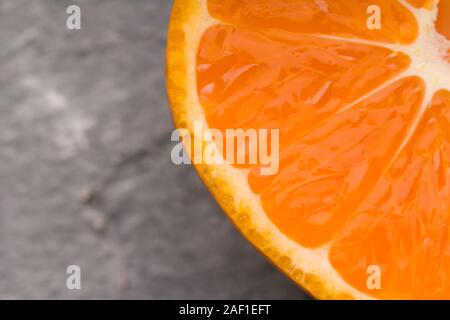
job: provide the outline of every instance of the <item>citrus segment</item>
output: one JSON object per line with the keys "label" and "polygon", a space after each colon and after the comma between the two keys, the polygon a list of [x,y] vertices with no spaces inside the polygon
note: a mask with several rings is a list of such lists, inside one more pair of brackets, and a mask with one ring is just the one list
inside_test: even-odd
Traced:
{"label": "citrus segment", "polygon": [[441,0],[439,3],[439,8],[438,15],[436,23],[436,28],[438,32],[445,36],[447,40],[450,40],[450,0]]}
{"label": "citrus segment", "polygon": [[[357,38],[395,43],[411,43],[417,36],[418,30],[417,23],[413,15],[399,2],[390,0],[315,0],[293,1],[265,0],[208,0],[209,11],[212,16],[222,21],[248,29],[256,30],[274,38],[284,37],[288,38],[293,35],[309,33]],[[383,21],[383,28],[376,30],[369,30],[367,26],[368,10],[369,6],[377,6],[381,10]]]}
{"label": "citrus segment", "polygon": [[396,53],[384,48],[301,35],[296,35],[294,44],[276,40],[270,40],[256,32],[238,29],[231,26],[218,25],[210,28],[205,32],[200,44],[197,60],[197,81],[198,95],[205,112],[208,123],[212,128],[280,128],[281,143],[301,131],[305,131],[344,107],[355,101],[405,70],[410,65],[410,59],[404,54]]}
{"label": "citrus segment", "polygon": [[377,298],[434,299],[450,297],[450,277],[447,272],[450,268],[450,173],[449,169],[450,153],[450,92],[440,91],[434,98],[412,139],[395,161],[392,166],[371,191],[367,198],[363,201],[331,247],[330,258],[332,264],[348,282],[362,291],[369,292],[367,284],[367,266],[372,265],[380,266],[382,272],[382,286],[380,290],[370,291]]}
{"label": "citrus segment", "polygon": [[423,99],[423,81],[417,78],[406,78],[373,95],[347,110],[336,115],[304,136],[295,136],[290,145],[286,145],[281,151],[280,171],[277,175],[268,177],[258,177],[259,170],[253,170],[250,176],[250,184],[253,190],[260,195],[265,212],[283,233],[304,246],[316,247],[330,241],[337,230],[342,226],[358,204],[375,184],[388,164],[387,159],[392,158],[402,143]]}

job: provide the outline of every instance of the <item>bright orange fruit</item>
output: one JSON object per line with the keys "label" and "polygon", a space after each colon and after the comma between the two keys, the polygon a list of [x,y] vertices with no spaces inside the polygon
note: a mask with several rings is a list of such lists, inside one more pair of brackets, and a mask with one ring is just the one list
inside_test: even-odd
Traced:
{"label": "bright orange fruit", "polygon": [[[262,176],[258,165],[196,165],[199,174],[232,220],[250,241],[296,282],[318,298],[448,299],[450,295],[450,65],[450,0],[176,0],[171,19],[168,48],[168,91],[177,127],[193,131],[193,121],[203,121],[206,127],[224,131],[231,128],[278,128],[280,132],[280,162],[278,174]],[[381,15],[381,28],[368,28],[368,22],[374,7]]]}

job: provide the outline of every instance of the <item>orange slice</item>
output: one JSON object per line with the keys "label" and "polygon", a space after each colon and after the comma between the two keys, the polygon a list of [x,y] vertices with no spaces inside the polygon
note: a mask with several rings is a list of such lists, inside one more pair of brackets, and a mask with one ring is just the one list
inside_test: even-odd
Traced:
{"label": "orange slice", "polygon": [[[194,132],[194,121],[201,121],[204,128],[214,128],[224,132],[228,129],[279,128],[279,171],[273,175],[262,175],[258,164],[195,164],[198,173],[233,222],[254,245],[287,275],[317,298],[404,299],[450,299],[450,195],[450,0],[176,0],[171,17],[167,55],[167,87],[176,126]],[[367,22],[374,8],[381,14],[381,28],[369,28]],[[188,151],[203,151],[205,144]]]}

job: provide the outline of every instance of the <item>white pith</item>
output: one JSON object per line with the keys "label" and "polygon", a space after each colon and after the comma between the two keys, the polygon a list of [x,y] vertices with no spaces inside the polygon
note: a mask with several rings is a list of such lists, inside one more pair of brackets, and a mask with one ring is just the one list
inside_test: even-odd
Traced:
{"label": "white pith", "polygon": [[[447,52],[450,48],[450,41],[436,31],[435,24],[438,11],[438,0],[436,0],[432,10],[414,8],[403,0],[398,0],[414,14],[420,24],[419,36],[413,44],[409,45],[390,44],[356,39],[317,35],[319,37],[324,37],[388,48],[395,52],[403,52],[411,58],[411,65],[407,70],[395,78],[390,80],[347,106],[341,111],[346,110],[374,93],[407,76],[418,76],[424,79],[426,86],[425,98],[415,121],[411,124],[410,131],[405,140],[404,145],[408,141],[435,93],[441,89],[450,91],[450,63],[444,59]],[[328,260],[328,255],[330,244],[314,249],[304,247],[286,237],[272,222],[267,216],[262,207],[260,197],[251,190],[248,183],[246,170],[240,170],[228,165],[222,165],[218,174],[223,179],[229,182],[231,189],[235,191],[233,195],[233,201],[239,206],[244,205],[248,210],[253,227],[267,238],[272,246],[278,249],[284,257],[289,257],[292,266],[319,277],[325,279],[329,290],[347,292],[356,298],[365,299],[372,299],[367,295],[360,292],[344,281]],[[196,61],[197,47],[205,30],[213,25],[221,23],[210,16],[206,4],[207,0],[192,0],[199,11],[197,16],[185,26],[186,56],[186,61]],[[191,126],[194,121],[202,120],[204,128],[208,128],[200,102],[197,95],[195,63],[189,63],[187,67],[188,78],[186,91],[187,95],[186,101],[192,104],[189,109],[187,126]]]}

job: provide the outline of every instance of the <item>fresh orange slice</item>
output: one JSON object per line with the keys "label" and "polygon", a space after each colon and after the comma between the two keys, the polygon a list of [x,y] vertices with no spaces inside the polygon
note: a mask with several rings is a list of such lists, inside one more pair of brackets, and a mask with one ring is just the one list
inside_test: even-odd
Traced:
{"label": "fresh orange slice", "polygon": [[[260,165],[196,164],[198,173],[233,222],[254,245],[287,275],[317,298],[438,299],[450,298],[450,26],[450,0],[176,0],[171,17],[167,56],[167,87],[176,126],[193,132],[194,121],[201,121],[205,127],[224,131],[230,128],[278,128],[280,135],[280,154],[279,171],[274,175],[261,175]],[[368,28],[368,20],[374,7],[381,16],[380,28]]]}

